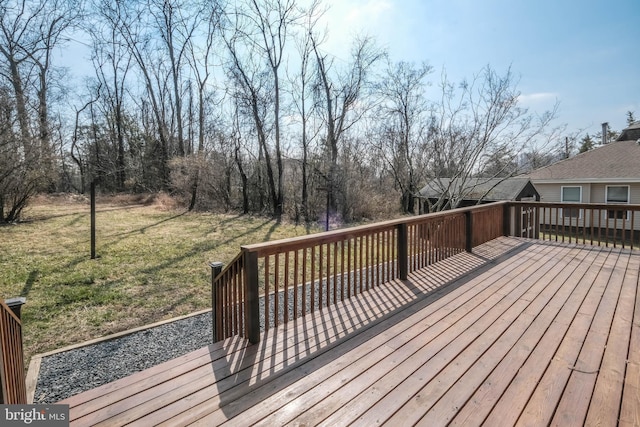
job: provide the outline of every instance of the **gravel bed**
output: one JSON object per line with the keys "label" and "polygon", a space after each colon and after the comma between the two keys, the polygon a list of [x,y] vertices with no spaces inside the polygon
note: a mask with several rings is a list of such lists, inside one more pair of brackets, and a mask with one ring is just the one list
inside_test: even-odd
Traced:
{"label": "gravel bed", "polygon": [[47,356],[42,359],[35,392],[34,403],[49,404],[129,375],[206,346],[212,343],[212,329],[211,312],[172,322],[107,341]]}

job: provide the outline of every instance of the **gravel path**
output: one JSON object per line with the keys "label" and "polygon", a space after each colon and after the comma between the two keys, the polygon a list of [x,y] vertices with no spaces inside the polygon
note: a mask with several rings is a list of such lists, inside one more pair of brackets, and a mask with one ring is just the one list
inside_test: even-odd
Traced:
{"label": "gravel path", "polygon": [[107,341],[44,357],[42,360],[34,397],[34,403],[52,403],[129,375],[206,346],[212,343],[212,330],[211,313],[204,313]]}

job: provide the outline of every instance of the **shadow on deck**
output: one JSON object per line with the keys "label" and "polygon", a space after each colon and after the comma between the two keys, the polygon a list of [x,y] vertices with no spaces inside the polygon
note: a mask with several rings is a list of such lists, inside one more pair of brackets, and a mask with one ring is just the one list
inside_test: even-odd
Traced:
{"label": "shadow on deck", "polygon": [[637,299],[640,255],[629,250],[578,247],[501,237],[475,248],[473,253],[462,253],[411,274],[406,281],[397,280],[263,333],[259,344],[252,345],[240,338],[231,338],[60,402],[70,405],[71,425],[236,425],[343,425],[347,424],[434,425],[453,423],[501,425],[558,423],[568,425],[597,421],[634,425],[639,419],[640,329]]}

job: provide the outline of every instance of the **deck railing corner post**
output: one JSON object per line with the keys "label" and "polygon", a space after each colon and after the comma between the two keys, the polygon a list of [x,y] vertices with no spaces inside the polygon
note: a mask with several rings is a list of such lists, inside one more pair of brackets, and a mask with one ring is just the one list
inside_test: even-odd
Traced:
{"label": "deck railing corner post", "polygon": [[218,304],[218,293],[216,289],[216,280],[217,276],[221,273],[224,265],[222,262],[210,262],[211,272],[211,284],[212,306],[212,330],[213,342],[218,342],[218,332],[219,326],[217,320],[217,314],[219,309]]}
{"label": "deck railing corner post", "polygon": [[16,297],[5,300],[5,304],[9,307],[19,320],[20,318],[21,320],[21,312],[22,304],[23,306],[26,302],[26,298],[24,297]]}
{"label": "deck railing corner post", "polygon": [[408,227],[407,223],[400,223],[397,227],[397,231],[398,235],[397,239],[398,269],[399,278],[402,280],[407,280],[408,276],[408,267],[409,263],[408,260],[409,256],[408,251]]}
{"label": "deck railing corner post", "polygon": [[253,344],[258,343],[260,339],[260,324],[259,301],[258,265],[258,256],[257,252],[249,251],[244,251],[245,280],[245,311],[246,315],[245,319],[246,337]]}

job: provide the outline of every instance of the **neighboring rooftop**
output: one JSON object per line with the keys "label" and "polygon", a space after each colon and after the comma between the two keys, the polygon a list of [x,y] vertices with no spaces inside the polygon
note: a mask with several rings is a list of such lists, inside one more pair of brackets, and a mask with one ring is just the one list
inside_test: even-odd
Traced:
{"label": "neighboring rooftop", "polygon": [[640,121],[635,121],[622,131],[620,135],[617,139],[617,141],[624,141],[631,140],[636,141],[640,139]]}
{"label": "neighboring rooftop", "polygon": [[440,197],[444,193],[451,193],[463,195],[463,199],[470,200],[477,200],[481,199],[487,201],[516,200],[531,181],[526,177],[513,177],[511,178],[471,178],[464,180],[460,178],[441,178],[430,181],[418,194],[422,197],[435,199]]}
{"label": "neighboring rooftop", "polygon": [[640,182],[640,144],[635,140],[624,140],[610,143],[542,168],[536,169],[525,176],[534,181],[576,180],[587,181],[601,181],[605,180],[612,181],[620,180],[625,181],[635,180]]}

